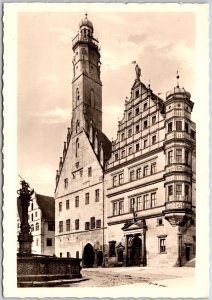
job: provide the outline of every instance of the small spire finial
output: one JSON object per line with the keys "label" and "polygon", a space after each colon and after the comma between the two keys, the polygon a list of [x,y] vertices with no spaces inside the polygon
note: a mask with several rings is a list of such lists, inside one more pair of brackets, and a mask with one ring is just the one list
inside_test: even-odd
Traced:
{"label": "small spire finial", "polygon": [[88,15],[86,11],[85,15],[85,19],[87,19],[87,15]]}
{"label": "small spire finial", "polygon": [[148,88],[150,89],[151,84],[151,80],[149,78]]}
{"label": "small spire finial", "polygon": [[179,77],[178,69],[176,74],[177,84],[177,88],[179,88],[179,81],[180,75]]}

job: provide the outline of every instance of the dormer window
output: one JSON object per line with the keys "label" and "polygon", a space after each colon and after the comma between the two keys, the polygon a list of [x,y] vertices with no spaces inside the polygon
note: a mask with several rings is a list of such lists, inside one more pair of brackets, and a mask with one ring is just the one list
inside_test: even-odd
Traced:
{"label": "dormer window", "polygon": [[128,131],[128,137],[131,137],[132,135],[132,131],[131,127]]}
{"label": "dormer window", "polygon": [[136,90],[135,93],[135,98],[138,98],[139,96],[139,90]]}
{"label": "dormer window", "polygon": [[147,102],[145,102],[143,106],[143,109],[144,111],[147,110]]}
{"label": "dormer window", "polygon": [[128,114],[128,119],[129,121],[132,117],[132,112],[131,110]]}
{"label": "dormer window", "polygon": [[143,123],[143,129],[146,129],[148,125],[148,121],[146,119]]}

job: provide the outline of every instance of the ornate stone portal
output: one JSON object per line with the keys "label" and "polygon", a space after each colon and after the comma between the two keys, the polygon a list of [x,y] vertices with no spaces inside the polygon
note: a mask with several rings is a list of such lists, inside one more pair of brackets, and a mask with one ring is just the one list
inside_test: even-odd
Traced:
{"label": "ornate stone portal", "polygon": [[32,188],[31,190],[29,185],[26,181],[22,180],[21,183],[22,188],[17,191],[19,195],[20,202],[21,206],[21,212],[22,210],[21,217],[21,230],[18,236],[19,246],[19,254],[23,255],[24,254],[31,254],[31,249],[33,238],[30,231],[30,226],[28,222],[28,210],[29,204],[31,200],[31,196],[33,195],[34,191]]}

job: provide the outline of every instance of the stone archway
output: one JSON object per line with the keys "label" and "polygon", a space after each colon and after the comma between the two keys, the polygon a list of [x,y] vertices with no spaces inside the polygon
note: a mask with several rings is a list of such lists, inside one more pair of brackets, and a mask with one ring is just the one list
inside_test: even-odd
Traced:
{"label": "stone archway", "polygon": [[139,237],[135,237],[132,242],[131,257],[131,264],[134,266],[140,266],[141,262],[141,251],[142,243],[140,238]]}
{"label": "stone archway", "polygon": [[87,268],[92,268],[94,264],[95,254],[93,247],[89,242],[84,248],[83,257],[83,266]]}

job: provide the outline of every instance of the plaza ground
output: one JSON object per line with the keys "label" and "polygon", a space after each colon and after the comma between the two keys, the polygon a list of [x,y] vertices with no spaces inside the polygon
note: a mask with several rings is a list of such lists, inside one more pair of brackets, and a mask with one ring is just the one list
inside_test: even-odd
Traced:
{"label": "plaza ground", "polygon": [[82,272],[83,281],[75,282],[67,284],[63,284],[63,286],[78,287],[102,287],[125,286],[132,285],[138,287],[142,286],[163,287],[187,287],[185,288],[191,287],[195,285],[195,268],[191,267],[169,267],[164,266],[160,267],[136,267],[104,268],[96,268],[82,269],[81,274]]}

